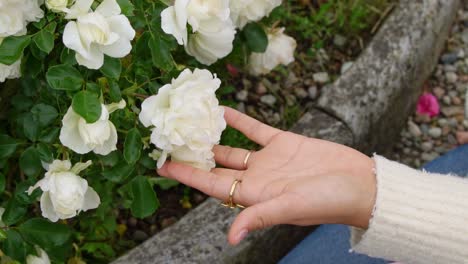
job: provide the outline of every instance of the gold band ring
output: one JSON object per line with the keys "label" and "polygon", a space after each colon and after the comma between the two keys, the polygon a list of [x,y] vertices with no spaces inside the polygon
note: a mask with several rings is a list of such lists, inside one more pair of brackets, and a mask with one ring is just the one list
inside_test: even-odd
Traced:
{"label": "gold band ring", "polygon": [[248,162],[253,152],[254,151],[249,151],[246,155],[243,162],[244,169],[247,169]]}
{"label": "gold band ring", "polygon": [[238,184],[239,184],[243,181],[235,179],[233,183],[230,190],[229,195],[228,201],[225,202],[220,205],[233,209],[236,208],[245,208],[245,207],[239,204],[236,204],[233,197]]}

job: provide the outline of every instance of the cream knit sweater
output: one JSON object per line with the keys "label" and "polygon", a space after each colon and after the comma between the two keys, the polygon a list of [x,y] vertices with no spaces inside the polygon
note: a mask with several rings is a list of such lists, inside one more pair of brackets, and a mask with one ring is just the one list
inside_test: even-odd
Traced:
{"label": "cream knit sweater", "polygon": [[433,174],[419,171],[375,155],[377,182],[377,192],[376,203],[372,219],[367,230],[351,228],[351,246],[354,251],[376,257],[402,262],[406,264],[468,264],[468,179],[447,175]]}

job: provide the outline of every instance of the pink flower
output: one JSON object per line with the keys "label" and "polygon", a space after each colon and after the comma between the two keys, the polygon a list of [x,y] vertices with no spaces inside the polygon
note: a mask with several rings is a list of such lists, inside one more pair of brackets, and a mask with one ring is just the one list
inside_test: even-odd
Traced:
{"label": "pink flower", "polygon": [[429,93],[423,93],[425,94],[421,95],[418,101],[417,106],[417,112],[418,114],[427,115],[431,117],[437,116],[440,112],[440,107],[437,99],[433,94]]}

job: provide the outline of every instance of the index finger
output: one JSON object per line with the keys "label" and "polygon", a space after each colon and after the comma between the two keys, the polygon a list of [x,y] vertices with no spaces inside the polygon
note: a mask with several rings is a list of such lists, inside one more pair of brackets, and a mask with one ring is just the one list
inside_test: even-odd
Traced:
{"label": "index finger", "polygon": [[225,107],[225,118],[228,125],[236,129],[241,132],[250,139],[255,142],[263,146],[267,145],[273,137],[284,131],[272,127],[265,124],[247,115],[240,112],[229,107]]}

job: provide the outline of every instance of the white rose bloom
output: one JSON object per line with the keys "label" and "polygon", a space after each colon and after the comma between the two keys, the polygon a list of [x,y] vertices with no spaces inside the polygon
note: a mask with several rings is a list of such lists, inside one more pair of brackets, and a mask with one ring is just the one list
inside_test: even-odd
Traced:
{"label": "white rose bloom", "polygon": [[55,12],[67,12],[70,10],[67,8],[68,4],[68,0],[46,0],[45,3],[46,7],[52,11]]}
{"label": "white rose bloom", "polygon": [[78,175],[81,171],[92,165],[91,161],[84,163],[77,163],[72,168],[71,162],[67,160],[63,161],[55,160],[49,166],[44,178],[38,182],[34,186],[29,188],[28,192],[29,196],[36,188],[40,188],[43,192],[40,201],[42,216],[53,222],[63,219],[68,219],[76,216],[79,212],[97,208],[100,203],[100,198],[93,188],[89,187],[87,181]]}
{"label": "white rose bloom", "polygon": [[4,37],[22,35],[26,34],[27,29],[26,28],[29,22],[34,22],[38,21],[42,18],[44,14],[41,8],[38,0],[0,0],[0,37]]}
{"label": "white rose bloom", "polygon": [[117,149],[116,147],[118,139],[116,129],[113,123],[109,119],[109,115],[116,110],[125,108],[126,104],[123,99],[121,102],[108,105],[102,105],[101,117],[94,123],[88,124],[85,119],[76,113],[71,106],[69,108],[62,121],[62,126],[59,137],[62,144],[79,154],[85,154],[92,151],[97,154],[103,155],[107,155],[111,152]]}
{"label": "white rose bloom", "polygon": [[284,33],[284,28],[277,29],[273,29],[268,35],[268,39],[269,41],[267,49],[264,53],[251,53],[249,61],[249,69],[251,74],[256,75],[267,74],[277,66],[281,64],[283,65],[287,65],[294,61],[294,52],[296,48],[297,44],[295,40],[291,37],[285,34]]}
{"label": "white rose bloom", "polygon": [[132,48],[131,43],[135,36],[135,31],[131,25],[127,17],[121,14],[121,10],[116,0],[105,0],[98,6],[94,12],[89,12],[93,1],[91,0],[77,0],[74,6],[71,7],[67,18],[75,18],[78,20],[68,22],[65,28],[63,36],[63,41],[65,46],[75,51],[77,63],[91,69],[97,69],[101,68],[104,62],[104,54],[114,58],[122,58],[129,54]]}
{"label": "white rose bloom", "polygon": [[36,251],[38,255],[37,256],[33,255],[28,255],[26,258],[26,264],[49,264],[51,263],[49,258],[46,252],[40,248],[36,246]]}
{"label": "white rose bloom", "polygon": [[171,83],[160,88],[158,94],[147,98],[143,103],[139,119],[145,127],[153,127],[151,141],[162,153],[158,160],[158,167],[161,168],[170,154],[172,160],[185,163],[207,171],[215,167],[214,158],[212,151],[213,146],[219,143],[222,131],[227,127],[224,118],[224,109],[219,106],[215,93],[222,82],[207,70],[194,69],[194,73],[187,68]]}
{"label": "white rose bloom", "polygon": [[232,0],[230,2],[231,18],[233,22],[237,27],[241,29],[250,22],[258,21],[265,17],[269,15],[273,9],[282,4],[282,0]]}
{"label": "white rose bloom", "polygon": [[[177,40],[180,45],[184,45],[188,54],[193,56],[200,62],[204,64],[209,65],[226,56],[232,51],[235,34],[235,29],[231,19],[230,19],[229,0],[175,0],[174,5],[163,10],[161,14],[162,28],[165,33],[173,35]],[[191,26],[193,32],[188,32],[187,23]]]}

